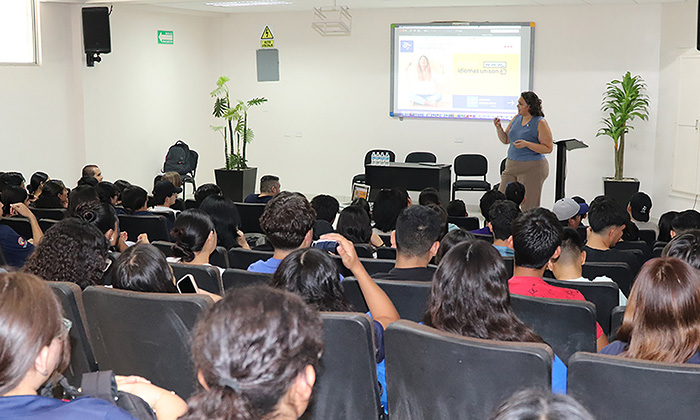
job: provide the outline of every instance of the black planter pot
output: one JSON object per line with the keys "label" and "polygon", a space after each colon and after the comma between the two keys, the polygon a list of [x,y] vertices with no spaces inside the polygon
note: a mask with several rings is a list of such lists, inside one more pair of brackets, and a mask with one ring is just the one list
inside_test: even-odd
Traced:
{"label": "black planter pot", "polygon": [[604,195],[612,198],[626,209],[632,195],[639,191],[640,181],[635,178],[624,178],[621,180],[615,180],[614,178],[606,177],[603,178],[604,184]]}
{"label": "black planter pot", "polygon": [[215,169],[215,175],[216,183],[221,189],[224,196],[236,202],[242,202],[247,195],[255,192],[255,186],[257,178],[257,168],[249,168],[241,170],[227,170],[223,169]]}

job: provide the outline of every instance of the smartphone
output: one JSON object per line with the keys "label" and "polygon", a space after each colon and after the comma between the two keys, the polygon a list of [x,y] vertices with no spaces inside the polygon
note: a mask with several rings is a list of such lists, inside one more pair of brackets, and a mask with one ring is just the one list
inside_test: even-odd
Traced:
{"label": "smartphone", "polygon": [[194,278],[192,274],[187,274],[177,281],[176,286],[180,294],[191,293],[198,293],[199,289]]}
{"label": "smartphone", "polygon": [[329,240],[319,240],[312,242],[312,247],[325,251],[333,253],[337,253],[336,250],[338,243],[337,241]]}

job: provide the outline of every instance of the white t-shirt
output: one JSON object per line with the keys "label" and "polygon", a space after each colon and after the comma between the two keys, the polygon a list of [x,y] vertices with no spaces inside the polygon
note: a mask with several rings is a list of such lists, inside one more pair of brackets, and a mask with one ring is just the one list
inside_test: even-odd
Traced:
{"label": "white t-shirt", "polygon": [[[606,276],[601,276],[597,277],[592,280],[582,277],[576,279],[566,280],[569,281],[584,281],[601,282],[605,282],[614,283],[614,281],[608,277]],[[622,306],[626,306],[627,304],[627,298],[621,290],[618,290],[619,294],[619,305]]]}

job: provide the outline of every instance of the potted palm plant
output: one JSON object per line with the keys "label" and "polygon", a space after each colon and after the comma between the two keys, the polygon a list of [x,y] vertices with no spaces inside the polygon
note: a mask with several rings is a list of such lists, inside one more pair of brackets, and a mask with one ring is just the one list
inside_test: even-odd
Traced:
{"label": "potted palm plant", "polygon": [[225,125],[219,126],[210,126],[213,130],[218,132],[223,136],[224,144],[225,168],[215,169],[216,184],[222,189],[224,196],[240,202],[249,194],[254,192],[257,173],[257,168],[250,168],[247,163],[247,146],[254,138],[253,130],[248,126],[248,112],[251,107],[259,105],[267,101],[267,98],[254,98],[248,101],[236,100],[232,106],[227,84],[230,78],[223,76],[218,79],[216,88],[210,92],[211,97],[215,98],[213,116],[224,120]]}
{"label": "potted palm plant", "polygon": [[631,196],[639,190],[639,180],[635,178],[623,178],[625,142],[626,135],[634,127],[629,123],[638,117],[642,120],[648,120],[649,104],[649,99],[646,93],[646,84],[640,75],[632,76],[629,71],[619,80],[614,80],[607,83],[601,109],[609,114],[603,120],[604,127],[598,129],[597,136],[605,135],[611,138],[614,144],[614,153],[615,173],[614,177],[604,177],[604,194],[613,198],[625,207]]}

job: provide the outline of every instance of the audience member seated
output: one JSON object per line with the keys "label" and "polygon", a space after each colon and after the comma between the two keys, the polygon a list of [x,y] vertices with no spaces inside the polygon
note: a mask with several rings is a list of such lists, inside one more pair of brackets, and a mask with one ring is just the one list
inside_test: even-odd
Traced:
{"label": "audience member seated", "polygon": [[489,190],[482,196],[479,203],[480,211],[485,220],[484,227],[480,229],[474,230],[471,232],[475,234],[487,235],[491,235],[492,233],[488,226],[488,222],[490,222],[490,218],[489,213],[490,207],[497,201],[502,200],[506,200],[505,195],[497,190]]}
{"label": "audience member seated", "polygon": [[154,215],[152,212],[148,211],[146,206],[148,198],[148,193],[142,188],[138,186],[130,186],[125,189],[122,194],[122,204],[126,213],[133,215]]}
{"label": "audience member seated", "polygon": [[[168,181],[172,183],[176,188],[182,188],[183,183],[182,176],[177,172],[172,171],[166,172],[162,175],[161,181]],[[175,203],[170,207],[175,210],[180,211],[185,210],[185,205],[183,200],[177,197]]]}
{"label": "audience member seated", "polygon": [[[210,255],[215,251],[217,244],[217,235],[214,224],[209,216],[202,209],[188,209],[180,214],[176,220],[173,228],[171,232],[171,236],[175,243],[172,248],[174,258],[172,262],[194,265],[210,265],[209,262]],[[218,267],[222,275],[225,268]]]}
{"label": "audience member seated", "polygon": [[392,246],[397,249],[397,256],[395,267],[387,273],[379,273],[374,275],[374,279],[417,281],[431,281],[435,269],[427,266],[437,253],[440,245],[439,240],[441,232],[441,223],[439,215],[435,211],[423,206],[412,206],[403,210],[396,221],[396,230],[391,233]]}
{"label": "audience member seated", "polygon": [[[561,251],[558,257],[552,257],[548,263],[547,267],[554,275],[557,280],[605,282],[614,283],[611,278],[604,276],[600,276],[593,279],[588,279],[582,276],[582,267],[586,260],[586,251],[583,250],[583,241],[576,230],[568,228],[564,228],[563,239],[560,248]],[[623,306],[627,304],[627,299],[622,291],[619,289],[619,305]]]}
{"label": "audience member seated", "polygon": [[114,208],[110,204],[102,203],[85,203],[80,205],[76,208],[74,217],[81,219],[94,225],[102,232],[108,241],[110,246],[116,248],[119,252],[123,252],[128,246],[126,242],[128,236],[126,232],[120,232],[119,228],[118,219]]}
{"label": "audience member seated", "polygon": [[115,180],[114,185],[118,191],[118,200],[117,205],[121,205],[122,203],[122,194],[126,188],[130,187],[131,185],[132,184],[125,180],[120,179],[116,181]]}
{"label": "audience member seated", "polygon": [[80,185],[71,191],[68,200],[68,205],[66,217],[72,217],[76,215],[76,210],[78,207],[86,204],[95,205],[100,203],[100,199],[96,188],[88,185]]}
{"label": "audience member seated", "polygon": [[270,201],[273,197],[280,193],[281,189],[281,186],[279,181],[279,177],[272,175],[266,175],[261,178],[260,183],[260,194],[253,193],[248,195],[244,200],[245,203],[266,203]]}
{"label": "audience member seated", "polygon": [[317,195],[309,202],[316,212],[316,220],[313,229],[313,239],[316,240],[323,234],[334,232],[333,225],[339,210],[339,205],[338,200],[331,196],[327,195]]}
{"label": "audience member seated", "polygon": [[669,242],[671,239],[671,228],[672,222],[680,213],[676,211],[670,211],[665,213],[659,218],[659,222],[658,227],[659,229],[657,237],[657,242]]}
{"label": "audience member seated", "polygon": [[590,226],[588,230],[588,240],[584,248],[587,256],[587,260],[591,262],[623,262],[627,263],[631,271],[636,274],[641,266],[639,258],[629,251],[611,249],[622,237],[624,228],[629,218],[624,209],[615,201],[611,198],[603,196],[599,196],[591,202],[589,210],[589,220]]}
{"label": "audience member seated", "polygon": [[198,323],[194,335],[192,354],[199,381],[203,389],[189,400],[188,412],[179,420],[232,419],[268,419],[291,420],[301,417],[310,401],[323,348],[322,325],[317,312],[311,309],[293,294],[265,287],[257,286],[226,294],[225,298],[210,309]]}
{"label": "audience member seated", "polygon": [[520,208],[515,202],[508,200],[501,200],[496,202],[491,206],[489,211],[490,221],[487,226],[493,232],[494,240],[493,245],[503,257],[511,257],[514,255],[512,242],[512,231],[511,226],[514,219],[521,214]]}
{"label": "audience member seated", "polygon": [[587,218],[587,214],[589,209],[589,205],[587,203],[585,199],[579,196],[573,196],[572,199],[578,203],[581,207],[581,211],[582,221],[581,225],[583,225],[583,220]]}
{"label": "audience member seated", "polygon": [[[559,257],[561,251],[560,247],[563,237],[563,230],[553,212],[543,208],[534,208],[520,215],[513,221],[512,226],[514,257],[514,275],[508,282],[511,294],[548,298],[576,300],[586,300],[579,291],[549,285],[542,278],[545,270],[550,259]],[[596,324],[597,348],[600,349],[607,345],[608,341],[600,325]]]}
{"label": "audience member seated", "polygon": [[[22,203],[16,203],[6,207],[10,208],[9,214],[12,216],[17,215],[25,217],[29,220],[32,231],[32,238],[28,240],[21,236],[9,226],[0,223],[0,247],[8,265],[12,267],[18,268],[22,267],[29,256],[33,253],[35,246],[41,242],[43,237],[43,233],[36,218],[26,205]],[[4,203],[0,201],[0,214],[5,213],[5,207]]]}
{"label": "audience member seated", "polygon": [[505,194],[506,199],[511,201],[515,203],[516,205],[520,206],[524,202],[525,196],[525,187],[521,182],[515,181],[507,184]]}
{"label": "audience member seated", "polygon": [[102,173],[100,169],[97,165],[91,164],[83,167],[81,174],[81,177],[92,177],[96,179],[98,183],[103,181],[103,177]]}
{"label": "audience member seated", "polygon": [[501,405],[491,418],[491,420],[596,420],[577,400],[569,396],[558,394],[553,394],[545,390],[537,389],[526,389],[515,394]]}
{"label": "audience member seated", "polygon": [[[42,386],[57,376],[67,365],[69,360],[68,339],[69,321],[63,318],[60,303],[46,283],[38,277],[24,273],[0,274],[0,324],[7,327],[0,329],[0,340],[3,350],[0,360],[0,410],[3,418],[34,420],[44,419],[61,420],[88,419],[134,420],[132,416],[123,411],[110,401],[89,397],[79,398],[68,402],[40,395]],[[143,378],[117,376],[117,386],[119,390],[139,396],[150,405],[158,420],[174,420],[186,411],[186,403],[176,395],[152,384]]]}
{"label": "audience member seated", "polygon": [[633,285],[622,324],[617,333],[616,340],[599,352],[599,353],[660,362],[700,364],[700,316],[700,273],[688,264],[676,258],[655,258],[644,265]]}
{"label": "audience member seated", "polygon": [[100,284],[104,273],[110,265],[107,258],[108,242],[104,235],[97,227],[86,221],[75,218],[69,218],[61,221],[48,230],[34,252],[27,260],[24,271],[34,274],[48,281],[74,282],[83,289],[89,286]]}
{"label": "audience member seated", "polygon": [[672,238],[685,232],[692,229],[700,229],[700,215],[696,210],[691,209],[680,212],[672,221],[671,224],[670,237]]}
{"label": "audience member seated", "polygon": [[25,178],[21,173],[17,172],[5,172],[0,174],[0,191],[4,189],[5,187],[10,186],[17,186],[25,188]]}
{"label": "audience member seated", "polygon": [[556,201],[553,206],[552,210],[555,215],[562,226],[576,229],[580,226],[582,218],[582,212],[586,213],[588,209],[587,205],[578,203],[570,198],[563,198]]}
{"label": "audience member seated", "polygon": [[203,201],[208,197],[212,195],[221,196],[222,192],[218,185],[209,183],[201,185],[195,190],[194,195],[194,199],[197,203],[197,207],[200,207]]}
{"label": "audience member seated", "polygon": [[315,211],[303,195],[284,191],[278,194],[266,205],[264,212],[260,219],[260,226],[267,238],[274,248],[274,256],[267,260],[259,260],[249,266],[247,271],[267,273],[274,273],[283,259],[293,251],[300,248],[308,248],[312,242],[312,230],[315,219]]}
{"label": "audience member seated", "polygon": [[45,182],[49,180],[49,175],[43,172],[38,171],[31,175],[30,184],[26,187],[30,195],[30,199],[32,202],[38,198],[41,195]]}
{"label": "audience member seated", "polygon": [[658,235],[658,225],[649,221],[652,204],[651,198],[643,192],[637,192],[631,197],[627,207],[627,211],[633,221],[639,229],[654,230]]}
{"label": "audience member seated", "polygon": [[456,199],[449,202],[446,208],[446,211],[449,217],[468,217],[468,213],[466,207],[466,205],[462,199]]}
{"label": "audience member seated", "polygon": [[368,201],[364,198],[356,198],[351,202],[351,206],[354,206],[362,208],[367,214],[371,221],[372,215],[370,205]]}
{"label": "audience member seated", "polygon": [[408,207],[408,202],[404,194],[399,189],[382,189],[377,194],[375,198],[372,213],[374,220],[374,233],[381,235],[389,235],[396,227],[396,222],[398,217],[402,210]]}
{"label": "audience member seated", "polygon": [[456,224],[449,223],[447,213],[442,205],[433,203],[430,203],[424,207],[426,207],[432,210],[437,213],[440,219],[441,229],[440,235],[438,240],[441,240],[448,231],[452,230],[459,229],[459,226],[455,225]]}
{"label": "audience member seated", "polygon": [[[335,262],[326,253],[314,248],[295,250],[285,258],[273,276],[272,286],[283,289],[301,296],[307,303],[319,311],[340,312],[353,312],[353,308],[346,300]],[[338,252],[346,266],[357,280],[373,321],[377,364],[384,360],[384,330],[389,324],[399,319],[399,315],[390,299],[385,293],[370,277],[358,258],[352,243],[339,234],[329,234],[322,237],[327,240],[334,240],[338,242]],[[385,368],[383,364],[378,369],[378,378],[384,390],[386,388],[386,379]],[[387,408],[386,393],[382,392],[382,404]]]}
{"label": "audience member seated", "polygon": [[84,176],[79,179],[76,184],[77,187],[84,186],[96,187],[98,185],[99,181],[95,178],[91,176]]}
{"label": "audience member seated", "polygon": [[0,195],[0,199],[4,205],[2,212],[2,216],[11,216],[11,204],[22,203],[26,206],[30,205],[29,204],[29,197],[27,192],[24,188],[17,186],[10,185],[10,186],[5,187]]}
{"label": "audience member seated", "polygon": [[33,207],[38,208],[51,209],[64,208],[68,208],[68,191],[61,180],[52,179],[45,182],[41,195],[33,203]]}
{"label": "audience member seated", "polygon": [[351,205],[340,212],[337,225],[337,232],[355,244],[369,244],[375,247],[383,246],[383,242],[379,236],[373,233],[369,217],[365,211],[360,207]]}
{"label": "audience member seated", "polygon": [[[469,337],[502,341],[544,343],[543,339],[517,317],[511,308],[507,282],[508,274],[502,259],[498,252],[486,241],[472,240],[458,244],[444,256],[435,274],[427,310],[423,322],[427,325],[443,331]],[[555,393],[566,393],[566,366],[556,355],[552,367],[552,388]]]}
{"label": "audience member seated", "polygon": [[473,234],[462,229],[457,229],[449,232],[441,239],[439,248],[437,253],[435,257],[435,263],[439,265],[439,264],[446,254],[455,246],[463,242],[469,241],[475,238]]}
{"label": "audience member seated", "polygon": [[174,219],[178,212],[172,208],[178,197],[176,195],[182,192],[182,188],[176,187],[169,181],[158,181],[153,191],[153,206],[148,210],[154,214],[168,214],[172,215],[172,219],[169,217],[165,217],[168,225],[168,230],[172,230],[173,226],[172,220]]}
{"label": "audience member seated", "polygon": [[435,188],[429,187],[424,189],[420,192],[419,199],[419,205],[426,206],[430,204],[434,204],[441,205],[440,198],[438,192]]}
{"label": "audience member seated", "polygon": [[119,203],[119,191],[115,185],[110,182],[106,181],[101,181],[95,188],[96,191],[100,200],[101,201],[110,205],[115,206]]}
{"label": "audience member seated", "polygon": [[223,247],[227,250],[238,247],[250,249],[243,232],[240,229],[241,222],[239,213],[233,201],[220,195],[213,194],[206,197],[198,208],[208,214],[214,224],[217,236],[217,245]]}
{"label": "audience member seated", "polygon": [[681,259],[695,268],[700,270],[700,230],[696,229],[691,229],[680,235],[675,236],[664,248],[661,255],[663,257],[673,257]]}

